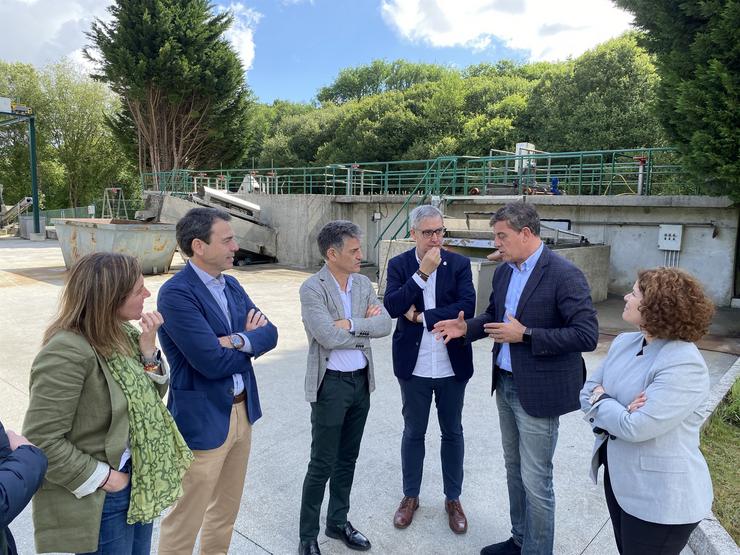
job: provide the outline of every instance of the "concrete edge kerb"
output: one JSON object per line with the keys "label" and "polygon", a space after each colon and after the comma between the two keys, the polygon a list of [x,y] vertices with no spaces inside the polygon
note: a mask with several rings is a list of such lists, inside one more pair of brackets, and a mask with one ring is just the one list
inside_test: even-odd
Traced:
{"label": "concrete edge kerb", "polygon": [[[690,537],[689,545],[694,552],[703,555],[723,555],[740,554],[740,549],[729,534],[719,522],[712,512],[711,516],[701,521]],[[704,420],[702,427],[706,425],[710,417],[724,398],[740,373],[740,358],[738,358],[716,385],[711,389],[709,401],[705,407]]]}

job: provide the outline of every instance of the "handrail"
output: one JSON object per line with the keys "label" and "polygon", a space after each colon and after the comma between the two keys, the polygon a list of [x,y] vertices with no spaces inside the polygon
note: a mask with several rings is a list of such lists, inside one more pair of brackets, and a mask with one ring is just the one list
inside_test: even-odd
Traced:
{"label": "handrail", "polygon": [[[415,196],[429,174],[439,163],[439,161],[445,157],[441,157],[434,160],[433,164],[428,167],[427,170],[399,209],[390,221],[380,233],[373,247],[376,248],[383,239],[386,233],[396,220],[401,213],[405,210],[408,212],[408,207],[411,201]],[[408,217],[396,231],[391,238],[391,240],[395,240],[403,227],[407,227],[406,233],[408,234]],[[429,191],[425,191],[417,205],[421,205],[429,195]]]}

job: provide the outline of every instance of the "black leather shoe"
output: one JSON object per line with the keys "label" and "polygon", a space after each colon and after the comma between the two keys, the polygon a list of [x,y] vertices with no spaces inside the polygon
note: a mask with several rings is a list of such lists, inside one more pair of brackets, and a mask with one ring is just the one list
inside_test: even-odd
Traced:
{"label": "black leather shoe", "polygon": [[311,540],[305,542],[303,541],[299,542],[298,553],[300,555],[321,555],[317,540]]}
{"label": "black leather shoe", "polygon": [[336,539],[341,539],[347,547],[354,550],[365,551],[371,549],[371,543],[364,535],[353,527],[348,520],[342,527],[326,527],[325,533],[328,537]]}
{"label": "black leather shoe", "polygon": [[490,545],[483,548],[480,553],[482,555],[521,555],[521,547],[517,545],[512,537],[506,541]]}

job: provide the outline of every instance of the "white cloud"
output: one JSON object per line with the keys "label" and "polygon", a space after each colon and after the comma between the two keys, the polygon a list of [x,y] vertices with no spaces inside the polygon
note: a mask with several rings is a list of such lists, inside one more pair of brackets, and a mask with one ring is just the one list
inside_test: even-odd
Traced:
{"label": "white cloud", "polygon": [[242,2],[234,2],[229,5],[222,8],[231,12],[234,17],[234,21],[232,25],[225,35],[227,40],[231,43],[240,59],[242,63],[244,71],[248,71],[251,68],[255,55],[254,30],[263,16],[257,11],[244,5]]}
{"label": "white cloud", "polygon": [[0,59],[9,62],[20,62],[29,63],[39,66],[54,62],[79,50],[89,42],[85,34],[94,18],[109,19],[109,15],[106,9],[108,2],[99,0],[1,0],[0,5],[0,21],[4,23],[0,36]]}
{"label": "white cloud", "polygon": [[590,48],[629,29],[632,21],[632,15],[616,8],[610,0],[381,0],[381,12],[385,21],[407,40],[424,43],[436,47],[466,47],[476,50],[488,49],[494,36],[508,47],[530,51],[530,60],[557,60],[579,55]]}
{"label": "white cloud", "polygon": [[[9,62],[22,62],[40,66],[57,61],[66,56],[88,72],[95,67],[82,56],[82,48],[90,43],[85,35],[94,19],[110,20],[110,15],[107,11],[109,0],[0,0],[0,21],[4,23],[0,36],[0,59]],[[234,23],[226,35],[242,61],[245,71],[251,67],[255,53],[253,32],[263,15],[240,2],[234,2],[219,9],[229,9],[234,15]]]}

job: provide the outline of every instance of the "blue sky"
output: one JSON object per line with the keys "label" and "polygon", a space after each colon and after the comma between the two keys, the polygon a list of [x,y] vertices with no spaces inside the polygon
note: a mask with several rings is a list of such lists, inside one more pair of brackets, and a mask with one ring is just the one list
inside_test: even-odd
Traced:
{"label": "blue sky", "polygon": [[[509,59],[520,61],[557,60],[574,57],[629,28],[632,17],[616,8],[610,0],[216,0],[215,9],[229,9],[235,16],[235,24],[228,36],[243,62],[246,80],[260,101],[271,102],[277,98],[294,101],[311,101],[320,87],[330,84],[342,68],[367,64],[375,59],[438,63],[462,68],[471,64]],[[15,21],[12,26],[5,26],[0,37],[0,60],[26,62],[39,66],[56,61],[65,56],[84,65],[80,50],[86,43],[85,33],[94,17],[107,19],[108,0],[0,0],[0,21]]]}

